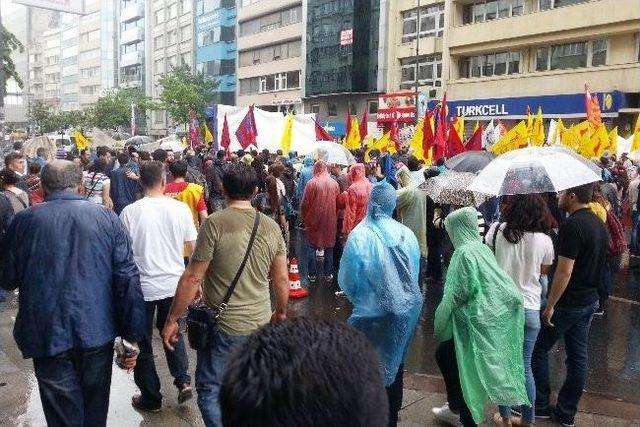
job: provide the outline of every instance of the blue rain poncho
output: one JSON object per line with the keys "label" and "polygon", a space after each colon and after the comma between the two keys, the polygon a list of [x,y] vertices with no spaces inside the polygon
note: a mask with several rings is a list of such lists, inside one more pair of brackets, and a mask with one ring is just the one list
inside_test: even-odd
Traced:
{"label": "blue rain poncho", "polygon": [[396,205],[396,193],[391,185],[384,181],[375,185],[372,190],[366,216],[363,221],[354,228],[348,238],[341,261],[338,279],[341,288],[353,305],[353,310],[348,322],[367,336],[376,349],[382,363],[384,371],[385,385],[389,386],[394,382],[400,365],[404,360],[409,343],[418,321],[422,306],[422,295],[418,284],[420,251],[417,240],[411,230],[391,218]]}
{"label": "blue rain poncho", "polygon": [[522,294],[516,284],[499,266],[489,247],[483,244],[479,234],[476,210],[470,206],[452,212],[445,220],[445,227],[455,249],[447,273],[442,300],[436,311],[434,323],[435,336],[438,341],[454,340],[461,387],[465,401],[476,423],[480,423],[484,417],[484,409],[487,402],[508,406],[530,405],[524,385],[524,371],[522,353],[524,329],[524,311]]}
{"label": "blue rain poncho", "polygon": [[300,172],[297,187],[297,194],[298,200],[302,200],[305,188],[307,184],[313,177],[313,167],[315,162],[313,158],[307,155],[303,162],[303,167]]}

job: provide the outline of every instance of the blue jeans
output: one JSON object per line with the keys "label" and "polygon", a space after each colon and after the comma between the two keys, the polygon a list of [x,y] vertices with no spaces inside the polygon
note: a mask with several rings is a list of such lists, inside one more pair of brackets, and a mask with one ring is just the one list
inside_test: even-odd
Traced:
{"label": "blue jeans", "polygon": [[35,374],[38,382],[41,401],[48,426],[105,426],[108,413],[112,368],[113,352],[113,341],[95,349],[76,350],[72,349],[54,356],[33,359]]}
{"label": "blue jeans", "polygon": [[221,411],[219,401],[219,393],[225,371],[228,358],[239,346],[247,340],[249,336],[239,335],[229,335],[217,330],[213,342],[209,348],[197,351],[197,363],[195,375],[195,381],[197,393],[197,402],[204,422],[207,427],[222,426]]}
{"label": "blue jeans", "polygon": [[[316,251],[318,248],[309,243],[307,252],[308,260],[308,276],[317,276],[317,262]],[[333,274],[333,247],[331,248],[324,248],[324,256],[323,273],[325,276]]]}
{"label": "blue jeans", "polygon": [[6,301],[6,297],[7,291],[3,290],[5,289],[0,288],[0,303]]}
{"label": "blue jeans", "polygon": [[631,239],[629,248],[630,254],[635,255],[640,255],[640,212],[634,211],[632,215],[633,219],[633,225],[631,233]]}
{"label": "blue jeans", "polygon": [[[525,327],[524,336],[523,355],[525,378],[525,386],[529,400],[532,404],[531,406],[521,406],[523,420],[531,424],[535,422],[535,412],[533,403],[536,398],[536,387],[531,365],[532,354],[536,343],[539,332],[541,328],[540,311],[531,309],[525,309]],[[500,415],[504,418],[508,418],[512,415],[510,408],[505,406],[499,406]]]}
{"label": "blue jeans", "polygon": [[566,378],[559,392],[555,412],[561,421],[572,422],[577,411],[577,406],[583,391],[587,375],[588,353],[588,340],[590,327],[593,316],[598,306],[598,301],[586,306],[572,308],[566,307],[556,307],[552,320],[554,327],[543,326],[536,342],[532,357],[532,369],[536,387],[536,408],[544,409],[549,407],[549,398],[550,390],[548,353],[560,338],[564,337],[566,352]]}
{"label": "blue jeans", "polygon": [[[154,312],[156,319],[155,325],[159,332],[163,328],[171,306],[173,297],[158,300],[145,302],[146,312],[146,336],[138,342],[140,351],[134,371],[134,380],[141,392],[141,401],[143,405],[153,408],[161,407],[162,402],[162,395],[160,391],[161,384],[157,373],[153,351],[153,328]],[[170,372],[174,379],[174,385],[178,386],[191,383],[191,379],[188,373],[188,359],[183,336],[181,334],[178,341],[175,345],[173,352],[163,348]]]}

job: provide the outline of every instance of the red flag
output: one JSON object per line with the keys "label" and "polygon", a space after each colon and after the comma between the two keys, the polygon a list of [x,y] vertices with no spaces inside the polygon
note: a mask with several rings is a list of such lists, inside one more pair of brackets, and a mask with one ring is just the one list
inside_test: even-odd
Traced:
{"label": "red flag", "polygon": [[596,95],[591,95],[590,90],[589,84],[585,82],[584,86],[585,88],[585,103],[587,119],[593,126],[597,128],[598,126],[602,125],[601,112],[598,99]]}
{"label": "red flag", "polygon": [[316,140],[323,141],[332,141],[335,139],[317,122],[314,118],[314,122],[315,130]]}
{"label": "red flag", "polygon": [[225,114],[222,131],[221,139],[220,144],[222,148],[224,148],[227,153],[229,153],[230,149],[230,145],[231,143],[228,123],[226,114]]}
{"label": "red flag", "polygon": [[431,125],[431,122],[433,118],[433,113],[427,110],[425,113],[423,132],[423,140],[422,144],[424,153],[427,153],[429,149],[433,146],[434,142],[434,131]]}
{"label": "red flag", "polygon": [[446,91],[443,96],[441,111],[440,121],[443,126],[444,130],[445,129],[447,128],[448,118],[448,107],[446,97]]}
{"label": "red flag", "polygon": [[465,147],[465,151],[482,151],[482,139],[483,127],[479,125],[474,132],[472,136],[467,142]]}
{"label": "red flag", "polygon": [[235,134],[242,148],[242,149],[246,149],[253,144],[257,149],[256,138],[258,134],[255,122],[254,111],[254,107],[252,104],[249,108],[247,113],[240,124]]}
{"label": "red flag", "polygon": [[399,132],[398,125],[397,121],[393,121],[391,125],[390,132],[390,138],[394,143],[397,151],[401,150],[400,149],[399,142]]}
{"label": "red flag", "polygon": [[436,125],[434,141],[434,145],[435,147],[433,159],[435,161],[439,160],[446,155],[447,137],[446,114],[446,99],[443,100],[443,105],[439,107],[438,118]]}
{"label": "red flag", "polygon": [[345,139],[347,138],[350,132],[351,128],[351,112],[350,107],[349,107],[345,125]]}
{"label": "red flag", "polygon": [[364,141],[364,140],[368,134],[368,126],[367,124],[368,120],[366,108],[363,114],[362,120],[360,124],[360,129],[359,129],[361,140]]}
{"label": "red flag", "polygon": [[453,124],[454,122],[453,120],[449,125],[448,140],[448,144],[446,154],[448,158],[452,157],[465,151],[465,147],[458,134]]}

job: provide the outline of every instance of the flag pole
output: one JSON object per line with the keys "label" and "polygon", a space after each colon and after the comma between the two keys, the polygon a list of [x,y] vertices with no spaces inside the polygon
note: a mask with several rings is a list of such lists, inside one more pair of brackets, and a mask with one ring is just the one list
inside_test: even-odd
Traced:
{"label": "flag pole", "polygon": [[415,61],[416,65],[415,72],[415,96],[414,100],[415,110],[415,121],[416,127],[419,121],[418,112],[418,102],[419,84],[419,80],[418,76],[419,72],[419,49],[420,27],[420,10],[421,4],[420,0],[417,0],[417,14],[416,37],[416,48]]}

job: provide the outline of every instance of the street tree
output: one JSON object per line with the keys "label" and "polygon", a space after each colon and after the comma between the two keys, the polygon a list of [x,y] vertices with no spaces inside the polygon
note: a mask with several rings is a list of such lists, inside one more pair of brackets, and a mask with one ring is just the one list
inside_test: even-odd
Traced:
{"label": "street tree", "polygon": [[183,65],[178,67],[174,67],[171,71],[161,76],[158,83],[161,89],[161,93],[159,97],[162,109],[167,111],[176,123],[187,123],[189,120],[189,113],[192,108],[197,112],[198,118],[202,121],[202,113],[205,107],[211,103],[216,101],[218,97],[217,91],[218,83],[217,81],[207,78],[201,72],[193,73],[189,66]]}
{"label": "street tree", "polygon": [[[4,99],[6,94],[7,82],[12,78],[20,88],[23,88],[23,82],[17,71],[14,63],[11,57],[12,52],[16,51],[20,52],[24,52],[24,47],[18,38],[4,27],[0,21],[0,137],[4,136]],[[3,138],[0,138],[1,143]]]}
{"label": "street tree", "polygon": [[156,104],[149,97],[145,96],[144,91],[138,87],[133,89],[114,89],[98,99],[94,105],[88,111],[90,118],[89,122],[94,126],[103,129],[115,130],[121,128],[126,128],[130,126],[131,116],[131,104],[135,105],[136,116],[144,115],[146,110],[154,110],[158,108]]}

